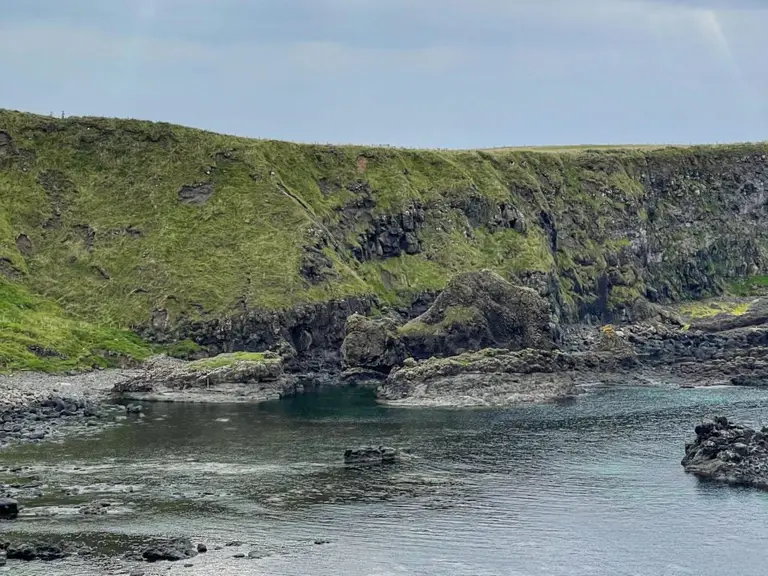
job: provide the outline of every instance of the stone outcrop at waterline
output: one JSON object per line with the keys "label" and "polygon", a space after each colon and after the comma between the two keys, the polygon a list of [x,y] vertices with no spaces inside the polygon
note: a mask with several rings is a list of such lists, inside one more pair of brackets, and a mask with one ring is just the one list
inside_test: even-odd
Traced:
{"label": "stone outcrop at waterline", "polygon": [[114,394],[124,399],[163,401],[202,401],[206,402],[246,400],[253,401],[264,401],[291,394],[296,384],[294,380],[284,374],[282,358],[274,352],[254,353],[240,352],[226,354],[191,362],[160,356],[145,363],[143,371],[137,375],[115,385],[113,389]]}
{"label": "stone outcrop at waterline", "polygon": [[379,399],[387,403],[405,405],[457,406],[487,406],[550,401],[574,396],[577,392],[576,384],[592,379],[601,380],[635,365],[635,358],[631,353],[597,352],[569,353],[559,351],[528,349],[517,351],[487,349],[447,358],[434,358],[421,362],[409,361],[401,368],[393,372],[378,390]]}
{"label": "stone outcrop at waterline", "polygon": [[768,427],[763,427],[759,432],[747,426],[729,422],[726,417],[720,416],[710,420],[705,420],[695,428],[696,438],[693,442],[686,444],[684,457],[681,462],[686,472],[703,478],[735,485],[751,486],[768,491]]}

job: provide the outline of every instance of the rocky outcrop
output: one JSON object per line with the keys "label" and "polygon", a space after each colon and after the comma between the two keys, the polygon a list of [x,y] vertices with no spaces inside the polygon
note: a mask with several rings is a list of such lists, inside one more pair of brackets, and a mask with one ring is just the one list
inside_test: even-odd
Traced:
{"label": "rocky outcrop", "polygon": [[347,369],[354,368],[362,368],[387,374],[395,366],[401,364],[405,357],[405,348],[397,334],[397,324],[389,318],[372,319],[356,314],[348,318],[345,330],[346,335],[341,350],[343,367]]}
{"label": "rocky outcrop", "polygon": [[180,203],[186,205],[199,206],[205,204],[214,192],[214,185],[209,182],[205,183],[200,183],[193,185],[183,185],[178,191],[178,198]]}
{"label": "rocky outcrop", "polygon": [[244,384],[256,384],[262,382],[275,382],[283,376],[282,359],[276,354],[267,352],[262,354],[224,354],[211,358],[190,362],[170,358],[162,356],[146,362],[143,373],[115,385],[114,392],[120,394],[137,392],[142,393],[151,392],[160,387],[181,390],[189,388],[204,388],[233,383]]}
{"label": "rocky outcrop", "polygon": [[681,462],[686,472],[693,474],[699,477],[735,485],[743,485],[768,490],[768,427],[763,427],[759,432],[747,426],[729,422],[726,417],[721,416],[710,420],[705,420],[695,428],[696,440],[685,445],[685,455]]}
{"label": "rocky outcrop", "polygon": [[20,560],[29,562],[34,560],[49,561],[59,560],[67,557],[71,555],[71,551],[57,544],[34,542],[20,542],[18,543],[9,543],[6,549],[6,555],[9,560]]}
{"label": "rocky outcrop", "polygon": [[559,351],[529,349],[513,352],[497,349],[487,349],[448,358],[433,358],[419,363],[408,359],[403,367],[393,372],[378,390],[378,396],[383,402],[407,405],[445,405],[454,406],[497,405],[549,401],[572,396],[576,393],[575,384],[588,379],[590,375],[612,375],[635,366],[636,359],[632,353],[600,352],[567,353]]}
{"label": "rocky outcrop", "polygon": [[143,551],[142,556],[147,562],[168,561],[174,562],[188,559],[197,556],[199,550],[189,540],[181,539],[158,544]]}
{"label": "rocky outcrop", "polygon": [[346,449],[344,455],[344,464],[357,465],[386,464],[395,462],[398,454],[396,449],[384,446],[374,447],[369,446],[353,449]]}
{"label": "rocky outcrop", "polygon": [[340,349],[344,338],[346,319],[354,313],[367,314],[371,311],[374,301],[372,297],[363,297],[301,305],[285,310],[251,310],[225,318],[214,318],[194,321],[183,318],[172,326],[167,320],[151,328],[146,328],[141,334],[151,340],[163,343],[178,342],[188,340],[205,349],[211,356],[236,350],[260,351],[282,349],[285,371],[291,373],[339,372],[341,364]]}
{"label": "rocky outcrop", "polygon": [[451,356],[467,351],[493,347],[515,350],[526,348],[538,348],[547,349],[553,347],[553,326],[551,321],[549,303],[532,289],[512,285],[490,269],[456,275],[426,312],[408,323],[399,330],[408,353],[415,358],[428,358],[432,356]]}

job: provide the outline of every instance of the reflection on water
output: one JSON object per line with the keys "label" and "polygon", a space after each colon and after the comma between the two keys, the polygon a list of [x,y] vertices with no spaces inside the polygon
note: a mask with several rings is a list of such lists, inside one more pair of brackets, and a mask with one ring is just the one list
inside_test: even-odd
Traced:
{"label": "reflection on water", "polygon": [[[28,501],[30,513],[37,507],[107,498],[123,506],[115,514],[28,516],[14,524],[15,531],[72,537],[78,534],[101,549],[120,550],[138,539],[159,535],[184,535],[216,542],[238,539],[257,545],[265,557],[232,567],[231,574],[332,575],[396,574],[455,575],[515,574],[540,575],[763,574],[768,555],[768,494],[701,483],[683,473],[679,461],[694,424],[705,414],[720,413],[757,425],[768,420],[768,407],[762,391],[730,388],[683,390],[660,388],[597,389],[572,403],[493,410],[394,409],[376,405],[366,391],[342,391],[261,406],[148,405],[144,419],[105,432],[101,437],[17,448],[0,454],[0,463],[21,463],[44,483],[44,499]],[[407,450],[407,457],[394,467],[344,468],[341,457],[345,448],[362,444],[388,444]],[[318,538],[331,544],[313,546]]]}

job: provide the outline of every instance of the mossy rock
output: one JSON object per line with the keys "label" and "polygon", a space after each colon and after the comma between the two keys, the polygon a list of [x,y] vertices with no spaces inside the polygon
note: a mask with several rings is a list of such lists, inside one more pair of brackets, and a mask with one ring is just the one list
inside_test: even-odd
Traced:
{"label": "mossy rock", "polygon": [[451,280],[446,288],[436,299],[427,312],[403,326],[399,331],[410,355],[416,358],[427,358],[433,356],[452,356],[466,351],[487,348],[521,349],[526,348],[550,349],[554,344],[549,302],[532,289],[513,285],[491,270],[459,274]]}
{"label": "mossy rock", "polygon": [[388,374],[392,367],[399,365],[405,357],[405,350],[397,332],[397,323],[387,318],[375,319],[367,318],[358,314],[353,314],[347,321],[345,330],[346,335],[341,348],[343,367],[348,369],[353,368],[363,368]]}

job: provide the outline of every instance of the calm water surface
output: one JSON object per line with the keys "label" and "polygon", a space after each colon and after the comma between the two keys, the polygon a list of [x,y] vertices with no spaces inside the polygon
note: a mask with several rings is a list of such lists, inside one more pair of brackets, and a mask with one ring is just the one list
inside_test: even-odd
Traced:
{"label": "calm water surface", "polygon": [[[70,490],[49,495],[41,504],[69,504],[95,498],[112,498],[129,503],[130,513],[118,516],[25,518],[13,524],[17,533],[80,537],[107,547],[156,535],[185,535],[211,543],[243,539],[262,559],[232,561],[231,554],[196,558],[192,569],[173,564],[170,574],[373,575],[523,575],[528,576],[619,575],[765,575],[768,564],[768,494],[704,483],[684,474],[679,463],[695,423],[704,415],[720,413],[756,425],[768,421],[768,394],[757,390],[726,388],[685,390],[662,388],[597,389],[568,404],[519,407],[505,410],[435,410],[395,409],[378,406],[366,392],[342,392],[261,406],[148,405],[145,419],[113,429],[96,438],[22,447],[0,453],[0,464],[12,462],[27,465],[50,483]],[[411,451],[404,463],[384,468],[349,469],[340,464],[344,448],[368,443],[393,445]],[[87,566],[16,565],[4,569],[18,574],[89,574]],[[316,539],[331,541],[318,547]]]}

